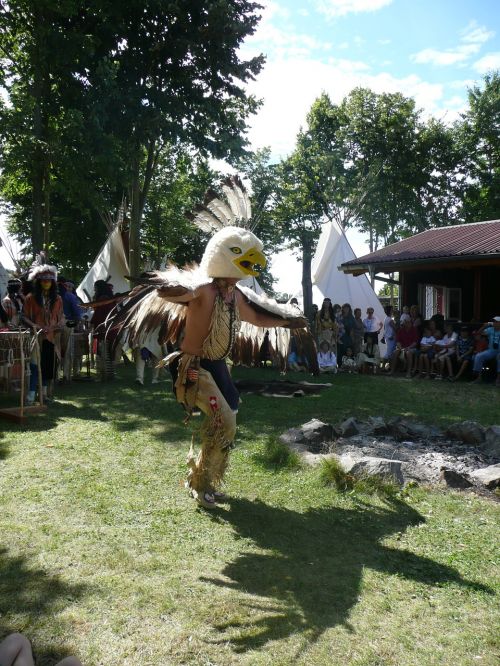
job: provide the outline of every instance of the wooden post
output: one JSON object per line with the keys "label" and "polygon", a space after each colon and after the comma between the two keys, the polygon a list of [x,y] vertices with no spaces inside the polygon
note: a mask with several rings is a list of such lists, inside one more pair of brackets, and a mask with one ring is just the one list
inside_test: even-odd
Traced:
{"label": "wooden post", "polygon": [[20,418],[22,419],[24,416],[24,409],[25,387],[25,367],[24,344],[24,334],[19,330],[20,355],[21,369],[21,374],[20,409]]}
{"label": "wooden post", "polygon": [[43,401],[43,382],[41,368],[41,348],[39,343],[38,334],[36,339],[37,351],[37,357],[38,379],[39,401],[40,406],[43,406],[44,402]]}

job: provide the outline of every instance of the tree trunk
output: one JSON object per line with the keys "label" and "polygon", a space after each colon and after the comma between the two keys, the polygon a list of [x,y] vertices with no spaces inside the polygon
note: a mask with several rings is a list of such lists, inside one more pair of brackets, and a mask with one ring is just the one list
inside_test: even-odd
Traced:
{"label": "tree trunk", "polygon": [[137,277],[140,273],[140,231],[142,214],[141,203],[140,172],[140,150],[136,148],[133,153],[132,174],[131,199],[131,209],[129,235],[129,269],[131,277]]}
{"label": "tree trunk", "polygon": [[302,268],[302,280],[303,302],[303,310],[306,317],[309,318],[312,312],[312,279],[311,274],[312,252],[312,244],[309,238],[303,240],[302,249],[302,259],[303,263]]}
{"label": "tree trunk", "polygon": [[[40,57],[36,57],[34,64],[33,95],[34,100],[33,121],[34,144],[32,168],[32,202],[33,202],[31,235],[33,254],[36,255],[36,253],[43,249],[43,242],[44,236],[43,232],[44,184],[44,169],[43,138],[43,125],[42,94],[43,84],[42,61]],[[41,49],[38,41],[35,51],[39,56]]]}
{"label": "tree trunk", "polygon": [[32,91],[34,107],[33,114],[33,143],[34,141],[32,168],[32,199],[33,203],[31,236],[33,253],[34,255],[42,249],[48,250],[49,238],[49,194],[50,162],[48,152],[48,108],[50,92],[50,88],[44,30],[44,19],[43,12],[34,4],[34,37],[35,41],[33,62],[34,66]]}
{"label": "tree trunk", "polygon": [[139,276],[141,268],[140,264],[141,238],[141,226],[144,207],[152,180],[156,169],[159,155],[159,149],[157,149],[157,140],[151,139],[147,146],[147,156],[144,168],[143,183],[141,189],[141,159],[142,147],[137,143],[134,153],[132,165],[131,212],[129,238],[129,267],[131,276]]}

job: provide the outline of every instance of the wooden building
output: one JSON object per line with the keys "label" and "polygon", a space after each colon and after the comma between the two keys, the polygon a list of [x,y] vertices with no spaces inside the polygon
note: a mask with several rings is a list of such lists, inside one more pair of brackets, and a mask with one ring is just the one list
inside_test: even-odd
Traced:
{"label": "wooden building", "polygon": [[[431,229],[341,265],[338,270],[355,275],[367,273],[381,281],[399,283],[400,305],[418,304],[425,319],[439,312],[449,321],[484,322],[500,314],[500,220],[444,227]],[[388,279],[387,274],[399,274],[399,280]]]}

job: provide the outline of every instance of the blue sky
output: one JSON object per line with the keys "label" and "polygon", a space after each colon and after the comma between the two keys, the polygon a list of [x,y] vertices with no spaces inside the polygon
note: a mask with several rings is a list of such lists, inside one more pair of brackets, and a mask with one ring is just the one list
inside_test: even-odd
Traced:
{"label": "blue sky", "polygon": [[265,104],[251,124],[250,138],[254,146],[270,145],[276,158],[284,155],[292,149],[294,138],[312,102],[324,89],[338,102],[356,85],[369,87],[378,92],[399,91],[416,99],[417,105],[424,113],[452,122],[465,107],[467,87],[480,80],[488,70],[500,68],[500,3],[491,0],[310,0],[264,0],[261,23],[255,35],[244,45],[244,55],[262,52],[268,57],[265,68],[250,88]]}
{"label": "blue sky", "polygon": [[[356,86],[368,87],[378,93],[398,91],[415,100],[424,117],[433,116],[451,124],[467,106],[467,88],[479,82],[487,71],[500,68],[500,0],[285,0],[259,0],[263,6],[262,19],[256,33],[242,48],[243,55],[248,56],[263,52],[267,58],[265,68],[249,88],[264,104],[250,123],[249,139],[254,148],[271,146],[273,162],[286,155],[293,149],[296,135],[313,101],[325,90],[338,103]],[[301,277],[296,258],[286,251],[272,260],[272,271],[278,279],[277,289],[293,294],[299,290]],[[347,235],[357,257],[367,253],[366,239],[358,232],[349,229]]]}

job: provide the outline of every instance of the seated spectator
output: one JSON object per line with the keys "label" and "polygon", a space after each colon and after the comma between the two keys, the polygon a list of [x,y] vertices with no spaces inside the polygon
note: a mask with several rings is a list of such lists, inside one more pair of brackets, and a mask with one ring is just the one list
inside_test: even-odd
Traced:
{"label": "seated spectator", "polygon": [[352,348],[348,347],[346,351],[346,354],[342,357],[342,361],[341,370],[349,373],[349,374],[357,372],[357,365],[353,350]]}
{"label": "seated spectator", "polygon": [[432,347],[434,354],[431,360],[430,365],[430,375],[435,375],[435,378],[441,380],[443,375],[439,373],[440,363],[441,354],[442,355],[447,353],[446,344],[443,336],[440,330],[436,329],[434,333],[435,341]]}
{"label": "seated spectator", "polygon": [[444,335],[445,326],[444,321],[444,317],[441,313],[437,313],[433,315],[432,316],[429,323],[430,324],[432,323],[431,322],[435,325],[435,329],[436,329],[440,330]]}
{"label": "seated spectator", "polygon": [[400,326],[401,326],[405,323],[404,322],[408,320],[411,321],[410,308],[410,307],[406,305],[402,307],[402,312],[400,316],[399,321]]}
{"label": "seated spectator", "polygon": [[445,332],[441,341],[441,347],[442,347],[436,357],[435,361],[438,374],[437,374],[436,379],[441,379],[444,375],[444,369],[446,368],[448,372],[448,377],[450,380],[453,376],[452,360],[456,354],[456,346],[458,335],[453,329],[453,324],[449,323],[445,325]]}
{"label": "seated spectator", "polygon": [[380,354],[378,344],[375,343],[373,335],[368,335],[362,349],[357,358],[357,363],[360,373],[366,374],[371,369],[375,375],[380,364]]}
{"label": "seated spectator", "polygon": [[459,379],[469,366],[472,360],[474,347],[474,341],[470,334],[468,328],[465,326],[461,326],[460,335],[457,339],[456,346],[456,356],[458,372],[455,376],[450,376],[450,381],[456,381]]}
{"label": "seated spectator", "polygon": [[411,377],[415,360],[415,371],[416,369],[416,355],[418,339],[418,329],[413,324],[411,318],[406,318],[401,327],[396,334],[396,348],[391,357],[390,375],[394,374],[399,359],[403,360],[406,365],[406,377]]}
{"label": "seated spectator", "polygon": [[[8,636],[0,645],[0,666],[34,666],[34,661],[30,642],[21,634],[15,633]],[[58,662],[57,666],[81,666],[81,662],[76,657],[68,657]]]}
{"label": "seated spectator", "polygon": [[298,372],[308,372],[308,367],[307,362],[303,355],[297,351],[291,350],[288,356],[288,367],[292,370]]}
{"label": "seated spectator", "polygon": [[425,325],[423,331],[423,336],[420,341],[420,347],[418,351],[418,377],[424,377],[428,376],[430,379],[430,365],[435,355],[434,346],[436,339],[431,333],[431,326]]}
{"label": "seated spectator", "polygon": [[473,361],[473,372],[474,376],[473,383],[481,383],[481,374],[484,364],[489,361],[493,362],[496,366],[497,373],[496,382],[496,386],[500,388],[500,316],[495,316],[491,322],[487,322],[479,329],[478,334],[484,333],[488,340],[488,349],[475,354]]}
{"label": "seated spectator", "polygon": [[480,333],[479,330],[473,332],[473,356],[484,351],[488,349],[488,337],[483,334],[485,333]]}
{"label": "seated spectator", "polygon": [[410,315],[413,326],[415,326],[418,330],[420,332],[423,322],[423,318],[420,312],[419,311],[418,305],[412,305],[410,308]]}
{"label": "seated spectator", "polygon": [[320,373],[337,373],[337,359],[335,354],[331,351],[329,343],[327,341],[323,341],[320,345],[320,350],[317,356]]}

